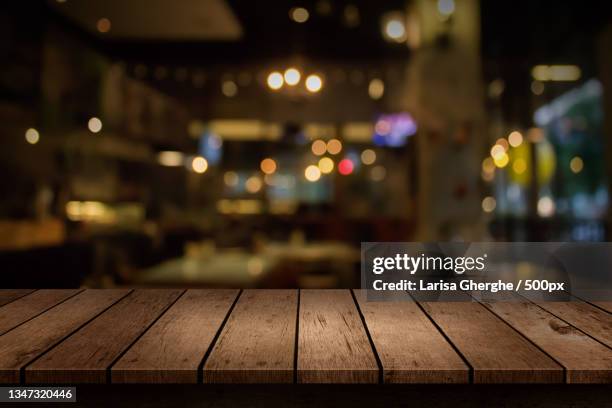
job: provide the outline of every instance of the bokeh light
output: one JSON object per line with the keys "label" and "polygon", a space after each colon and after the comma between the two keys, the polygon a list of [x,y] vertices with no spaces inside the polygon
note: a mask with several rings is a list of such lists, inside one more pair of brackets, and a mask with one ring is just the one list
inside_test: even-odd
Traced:
{"label": "bokeh light", "polygon": [[365,149],[361,154],[361,159],[362,163],[366,165],[370,165],[374,163],[376,160],[376,154],[374,150],[370,149]]}
{"label": "bokeh light", "polygon": [[191,164],[192,166],[193,171],[199,174],[205,173],[208,168],[208,163],[206,159],[204,157],[198,156],[193,159]]}
{"label": "bokeh light", "polygon": [[267,78],[267,84],[269,88],[273,90],[277,90],[281,88],[282,87],[284,82],[283,75],[279,72],[275,71],[270,73]]}
{"label": "bokeh light", "polygon": [[301,78],[301,75],[300,71],[295,68],[288,68],[284,73],[284,80],[288,85],[293,86],[298,84]]}
{"label": "bokeh light", "polygon": [[312,153],[318,156],[322,156],[326,152],[327,148],[325,141],[318,139],[313,142],[311,146]]}
{"label": "bokeh light", "polygon": [[319,160],[318,165],[318,166],[320,170],[323,174],[328,174],[332,172],[334,168],[334,163],[332,159],[328,157],[324,157]]}
{"label": "bokeh light", "polygon": [[25,140],[30,144],[35,144],[39,142],[40,136],[39,132],[35,129],[34,128],[30,128],[26,130],[25,135]]}
{"label": "bokeh light", "polygon": [[296,22],[298,23],[302,23],[306,22],[309,18],[309,14],[308,10],[302,7],[295,7],[290,10],[289,14],[291,19]]}
{"label": "bokeh light", "polygon": [[509,144],[513,147],[517,147],[521,145],[523,142],[523,137],[521,133],[517,131],[514,131],[509,134],[508,139]]}
{"label": "bokeh light", "polygon": [[265,158],[265,159],[261,161],[260,165],[261,171],[265,174],[272,174],[277,170],[277,166],[276,161],[270,158]]}
{"label": "bokeh light", "polygon": [[342,143],[337,139],[332,139],[327,142],[326,149],[328,153],[332,155],[336,155],[340,153],[342,149]]}
{"label": "bokeh light", "polygon": [[494,197],[488,196],[482,200],[482,208],[484,212],[490,213],[494,211],[496,207],[496,201]]}
{"label": "bokeh light", "polygon": [[320,170],[317,166],[313,165],[309,165],[305,170],[304,173],[306,180],[311,181],[309,182],[314,182],[320,179],[321,175],[321,171]]}
{"label": "bokeh light", "polygon": [[247,192],[254,194],[260,191],[262,187],[262,181],[260,177],[258,176],[251,176],[246,180],[245,185]]}
{"label": "bokeh light", "polygon": [[576,174],[581,172],[583,170],[584,164],[584,163],[581,157],[576,156],[571,159],[570,164],[570,168],[572,172]]}
{"label": "bokeh light", "polygon": [[309,92],[314,93],[318,92],[322,89],[323,83],[321,77],[315,74],[314,74],[307,76],[305,86],[306,84],[306,88]]}
{"label": "bokeh light", "polygon": [[224,182],[226,186],[233,187],[237,186],[239,181],[239,177],[237,173],[233,171],[229,171],[224,174]]}
{"label": "bokeh light", "polygon": [[349,175],[353,172],[354,168],[354,166],[353,162],[349,159],[344,158],[346,159],[341,160],[338,165],[338,170],[340,174],[345,175]]}
{"label": "bokeh light", "polygon": [[93,133],[97,133],[101,131],[102,127],[102,123],[100,119],[96,117],[93,117],[89,119],[88,124],[88,129]]}

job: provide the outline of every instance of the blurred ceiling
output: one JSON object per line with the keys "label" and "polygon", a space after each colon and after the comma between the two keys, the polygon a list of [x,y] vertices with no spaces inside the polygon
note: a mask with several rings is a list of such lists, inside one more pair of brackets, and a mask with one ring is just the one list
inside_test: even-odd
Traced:
{"label": "blurred ceiling", "polygon": [[[124,40],[201,41],[226,41],[239,39],[242,34],[242,26],[225,0],[182,0],[178,1],[168,0],[89,0],[85,1],[63,0],[47,0],[50,6],[85,30],[95,35]],[[98,27],[100,19],[108,19],[113,26],[105,33],[100,33]]]}

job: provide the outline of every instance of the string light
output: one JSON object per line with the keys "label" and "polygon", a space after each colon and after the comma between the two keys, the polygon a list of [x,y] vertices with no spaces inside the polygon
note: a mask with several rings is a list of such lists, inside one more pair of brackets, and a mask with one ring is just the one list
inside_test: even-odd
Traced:
{"label": "string light", "polygon": [[273,90],[277,90],[281,88],[283,85],[284,81],[283,76],[280,72],[274,71],[269,74],[267,78],[267,84],[269,88]]}
{"label": "string light", "polygon": [[88,124],[88,129],[93,133],[97,133],[101,131],[102,127],[102,123],[100,119],[96,117],[93,117],[89,119]]}
{"label": "string light", "polygon": [[39,132],[35,129],[34,128],[30,128],[26,130],[25,135],[25,139],[28,143],[33,145],[39,142],[40,136]]}
{"label": "string light", "polygon": [[320,76],[315,74],[310,74],[306,79],[306,84],[305,82],[306,88],[307,90],[312,93],[316,93],[320,91],[322,88],[323,84],[322,80]]}
{"label": "string light", "polygon": [[301,73],[295,68],[288,68],[284,73],[284,80],[288,85],[293,86],[298,84],[301,78]]}

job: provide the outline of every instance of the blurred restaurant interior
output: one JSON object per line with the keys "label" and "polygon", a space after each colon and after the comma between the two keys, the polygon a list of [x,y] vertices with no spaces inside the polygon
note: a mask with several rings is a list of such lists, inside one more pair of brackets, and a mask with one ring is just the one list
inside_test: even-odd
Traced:
{"label": "blurred restaurant interior", "polygon": [[282,287],[325,288],[358,287],[361,241],[606,241],[611,238],[609,194],[612,164],[612,17],[607,2],[454,0],[271,0],[263,2],[240,0],[27,0],[0,3],[0,258],[2,287]]}

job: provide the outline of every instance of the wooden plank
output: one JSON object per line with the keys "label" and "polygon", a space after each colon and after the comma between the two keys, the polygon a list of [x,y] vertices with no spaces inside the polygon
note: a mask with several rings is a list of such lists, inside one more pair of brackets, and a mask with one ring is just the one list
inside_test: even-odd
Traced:
{"label": "wooden plank", "polygon": [[111,381],[125,383],[196,383],[198,379],[198,367],[238,294],[238,290],[188,290],[121,358],[111,369]]}
{"label": "wooden plank", "polygon": [[20,298],[6,305],[0,309],[0,335],[17,326],[63,301],[82,290],[76,289],[48,290],[42,289]]}
{"label": "wooden plank", "polygon": [[612,313],[612,301],[598,301],[594,302],[591,302],[600,308],[610,313]]}
{"label": "wooden plank", "polygon": [[577,300],[569,302],[535,302],[540,306],[550,312],[605,344],[612,348],[612,315],[582,301]]}
{"label": "wooden plank", "polygon": [[136,290],[29,366],[25,369],[25,379],[27,383],[106,383],[107,370],[116,358],[162,314],[183,292],[183,290],[155,289],[153,290]]}
{"label": "wooden plank", "polygon": [[529,302],[497,302],[484,304],[534,343],[566,368],[566,378],[568,383],[612,383],[612,350],[608,348],[534,304]]}
{"label": "wooden plank", "polygon": [[41,315],[19,326],[0,337],[0,383],[19,383],[19,369],[59,342],[64,338],[127,294],[130,290],[87,290],[71,298]]}
{"label": "wooden plank", "polygon": [[357,290],[355,294],[383,367],[383,382],[388,383],[469,383],[469,368],[415,302],[407,301],[367,302],[365,291]]}
{"label": "wooden plank", "polygon": [[379,368],[370,343],[351,294],[348,290],[301,290],[300,295],[297,375],[298,383],[378,383]]}
{"label": "wooden plank", "polygon": [[549,357],[478,303],[472,302],[423,302],[423,307],[458,349],[473,368],[473,382],[478,383],[558,383],[563,382],[563,369]]}
{"label": "wooden plank", "polygon": [[297,290],[245,290],[240,297],[203,368],[203,382],[209,383],[293,383],[295,335],[297,312]]}
{"label": "wooden plank", "polygon": [[34,289],[0,289],[0,306],[2,306],[17,299],[35,291]]}

